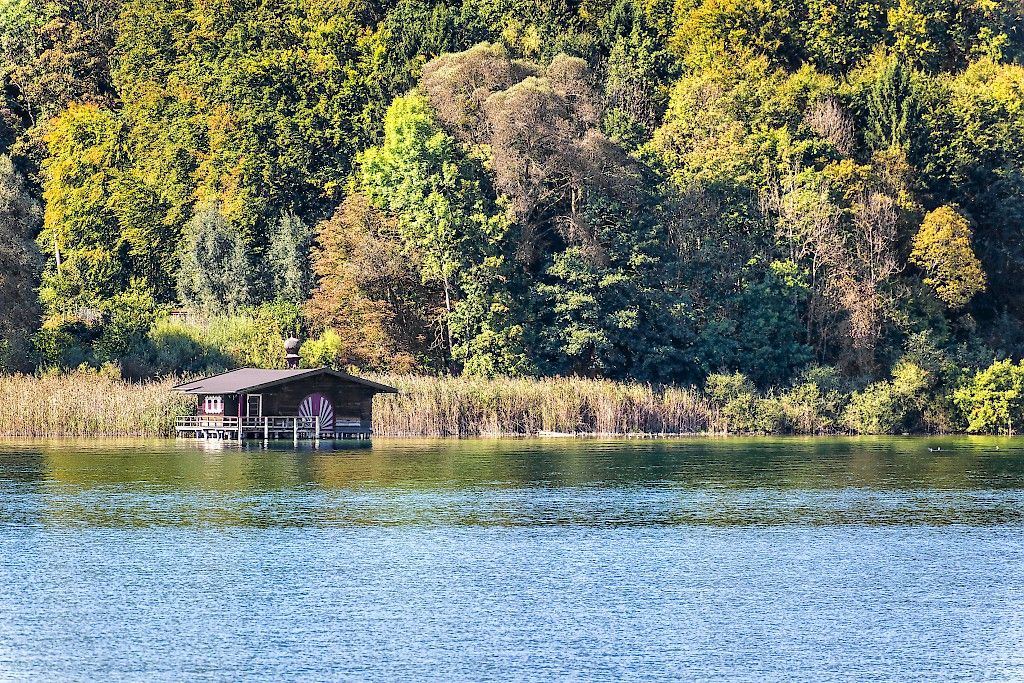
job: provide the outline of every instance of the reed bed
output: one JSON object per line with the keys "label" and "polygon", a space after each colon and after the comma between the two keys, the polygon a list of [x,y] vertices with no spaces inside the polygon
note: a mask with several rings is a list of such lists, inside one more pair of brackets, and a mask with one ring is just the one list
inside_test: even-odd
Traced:
{"label": "reed bed", "polygon": [[0,436],[165,436],[174,434],[175,416],[189,414],[194,408],[194,399],[170,392],[175,381],[130,382],[90,372],[72,372],[65,374],[38,377],[25,375],[0,375]]}
{"label": "reed bed", "polygon": [[373,380],[399,388],[400,394],[377,396],[374,407],[374,434],[382,436],[505,436],[549,433],[622,435],[627,434],[681,434],[705,432],[716,428],[719,421],[716,408],[694,388],[659,388],[647,384],[573,378],[521,379],[379,375]]}
{"label": "reed bed", "polygon": [[[650,385],[574,378],[528,379],[377,375],[372,379],[399,388],[399,395],[378,395],[374,407],[374,432],[380,436],[507,436],[551,433],[572,434],[683,434],[715,430],[718,412],[700,392],[687,388],[658,388]],[[91,372],[70,372],[65,374],[37,376],[20,375],[0,376],[0,436],[173,436],[175,416],[192,414],[195,399],[170,392],[177,379],[143,382],[126,381]]]}

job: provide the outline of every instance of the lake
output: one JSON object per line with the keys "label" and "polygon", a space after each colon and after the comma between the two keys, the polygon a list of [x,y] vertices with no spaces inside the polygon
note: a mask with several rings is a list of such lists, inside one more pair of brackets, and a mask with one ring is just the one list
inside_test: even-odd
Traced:
{"label": "lake", "polygon": [[1024,681],[1024,440],[971,438],[787,439],[693,439],[657,440],[375,440],[372,448],[208,445],[169,441],[0,441],[0,681],[652,681]]}

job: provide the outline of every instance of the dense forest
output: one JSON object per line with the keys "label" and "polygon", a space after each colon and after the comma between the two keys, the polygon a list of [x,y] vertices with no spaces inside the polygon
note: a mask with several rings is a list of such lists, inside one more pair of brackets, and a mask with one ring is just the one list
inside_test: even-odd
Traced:
{"label": "dense forest", "polygon": [[0,0],[0,370],[110,365],[135,378],[243,363],[278,365],[282,336],[303,334],[306,362],[384,371],[493,376],[571,375],[701,386],[733,396],[811,385],[823,394],[859,390],[861,420],[876,420],[887,400],[915,404],[917,420],[942,430],[1009,419],[971,409],[985,391],[1024,392],[1024,296],[1024,8],[1011,0],[622,0],[600,3],[547,0],[264,0]]}

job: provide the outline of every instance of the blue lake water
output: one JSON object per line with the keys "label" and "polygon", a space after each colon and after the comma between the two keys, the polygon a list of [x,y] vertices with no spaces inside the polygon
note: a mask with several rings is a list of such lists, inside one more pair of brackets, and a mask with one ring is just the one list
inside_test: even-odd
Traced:
{"label": "blue lake water", "polygon": [[0,442],[0,681],[562,681],[1024,681],[1024,441],[1013,439],[902,439],[780,439],[375,441],[372,448],[214,447],[171,441]]}

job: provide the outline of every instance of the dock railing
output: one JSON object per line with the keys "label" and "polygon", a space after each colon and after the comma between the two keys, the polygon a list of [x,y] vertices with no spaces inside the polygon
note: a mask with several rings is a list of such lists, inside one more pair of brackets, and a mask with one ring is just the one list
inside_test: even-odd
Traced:
{"label": "dock railing", "polygon": [[318,439],[322,436],[331,437],[340,434],[354,434],[360,436],[369,436],[369,430],[362,427],[358,418],[338,418],[333,425],[322,424],[319,416],[310,417],[281,415],[275,416],[243,416],[245,417],[200,415],[176,417],[176,430],[178,434],[192,434],[199,437],[212,436],[222,438],[230,438],[261,437],[265,440],[271,438],[309,438]]}
{"label": "dock railing", "polygon": [[231,416],[221,416],[202,415],[198,416],[180,416],[176,418],[176,428],[179,430],[187,430],[207,428],[212,429],[224,429],[237,430],[239,423],[239,418]]}

